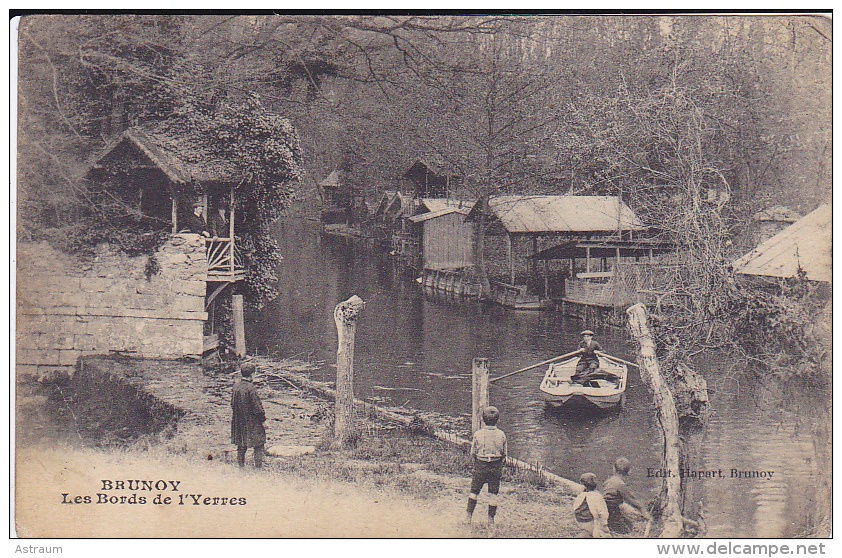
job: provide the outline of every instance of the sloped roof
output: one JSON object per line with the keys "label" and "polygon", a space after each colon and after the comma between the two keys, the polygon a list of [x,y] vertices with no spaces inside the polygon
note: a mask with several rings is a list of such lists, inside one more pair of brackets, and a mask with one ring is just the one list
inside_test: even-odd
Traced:
{"label": "sloped roof", "polygon": [[426,211],[435,212],[449,208],[461,208],[466,210],[465,215],[472,207],[474,202],[456,200],[445,198],[421,198],[421,208],[426,208]]}
{"label": "sloped roof", "polygon": [[489,198],[489,210],[497,217],[509,233],[587,232],[626,230],[642,230],[646,228],[635,213],[616,196],[579,196],[517,195],[503,195]]}
{"label": "sloped roof", "polygon": [[788,278],[795,277],[800,269],[804,271],[808,280],[832,282],[832,211],[830,203],[821,206],[785,229],[762,243],[753,250],[732,263],[735,272],[747,275]]}
{"label": "sloped roof", "polygon": [[756,221],[774,221],[794,223],[795,222],[802,217],[800,214],[782,205],[775,205],[777,206],[770,207],[758,212],[753,216]]}
{"label": "sloped roof", "polygon": [[407,169],[404,174],[406,178],[417,172],[423,171],[424,169],[433,174],[443,178],[447,176],[456,177],[455,173],[441,157],[431,156],[416,158],[413,162]]}
{"label": "sloped roof", "polygon": [[386,190],[381,196],[377,205],[375,213],[378,214],[384,212],[393,199],[397,192],[392,190]]}
{"label": "sloped roof", "polygon": [[394,213],[397,215],[401,213],[409,204],[408,203],[410,199],[406,196],[400,192],[396,192],[394,196],[388,203],[386,206],[385,211],[387,213],[391,212],[396,202],[400,203],[398,210]]}
{"label": "sloped roof", "polygon": [[614,258],[619,247],[621,257],[637,257],[674,251],[675,247],[672,243],[648,240],[639,240],[629,241],[612,239],[598,242],[582,242],[574,240],[565,242],[540,251],[527,257],[531,259],[542,260],[549,260],[571,258],[583,258],[590,254],[590,258]]}
{"label": "sloped roof", "polygon": [[408,219],[414,223],[424,222],[424,221],[453,213],[458,213],[462,215],[468,215],[469,209],[465,207],[461,208],[451,205],[451,206],[440,209],[436,211],[426,212],[411,217]]}
{"label": "sloped roof", "polygon": [[234,162],[216,157],[187,135],[178,135],[160,130],[143,129],[139,127],[134,127],[125,131],[96,156],[89,168],[100,168],[103,160],[120,145],[126,143],[132,144],[142,152],[176,184],[184,184],[192,182],[239,182],[243,179],[237,172]]}
{"label": "sloped roof", "polygon": [[341,179],[339,170],[334,170],[323,180],[319,184],[320,186],[325,187],[332,187],[337,188],[341,186]]}

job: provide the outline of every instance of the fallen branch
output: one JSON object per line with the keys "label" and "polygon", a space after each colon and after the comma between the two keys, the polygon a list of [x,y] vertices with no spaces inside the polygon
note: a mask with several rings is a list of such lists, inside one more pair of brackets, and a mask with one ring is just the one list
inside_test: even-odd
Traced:
{"label": "fallen branch", "polygon": [[[262,373],[268,370],[282,375],[289,381],[323,398],[335,401],[336,391],[323,383],[314,381],[281,368],[270,360],[256,356],[252,361]],[[576,495],[584,489],[581,484],[552,473],[507,455],[505,465],[515,468],[534,471],[546,481],[560,488],[566,493]],[[364,411],[412,429],[417,423],[417,416],[407,417],[395,412],[384,409],[366,401],[355,398],[354,402],[356,407],[361,407]],[[472,441],[452,433],[431,428],[424,430],[434,437],[461,447],[469,447]]]}
{"label": "fallen branch", "polygon": [[[642,379],[648,386],[653,395],[658,417],[664,436],[663,468],[670,471],[680,471],[680,445],[678,415],[672,393],[662,377],[656,353],[654,340],[648,326],[645,305],[638,303],[627,310],[631,333],[639,344],[638,359],[640,363],[640,374]],[[664,503],[662,501],[662,515],[664,526],[661,538],[676,538],[681,535],[684,523],[681,516],[680,499],[680,477],[676,475],[663,478],[662,491]]]}

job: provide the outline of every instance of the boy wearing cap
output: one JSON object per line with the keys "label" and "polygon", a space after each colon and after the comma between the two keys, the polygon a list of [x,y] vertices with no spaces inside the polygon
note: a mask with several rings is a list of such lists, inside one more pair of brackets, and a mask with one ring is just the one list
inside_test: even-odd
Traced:
{"label": "boy wearing cap", "polygon": [[255,468],[260,469],[262,465],[266,436],[263,423],[266,419],[264,410],[255,386],[252,381],[252,377],[255,367],[253,363],[246,362],[239,366],[242,378],[234,387],[231,404],[233,412],[231,430],[231,442],[238,447],[238,467],[245,467],[245,456],[248,447],[254,447],[254,460]]}
{"label": "boy wearing cap", "polygon": [[577,525],[583,530],[583,534],[595,538],[611,538],[607,525],[609,513],[604,499],[600,493],[596,491],[597,483],[597,476],[592,473],[584,473],[580,478],[580,482],[585,486],[584,490],[574,500],[572,508]]}
{"label": "boy wearing cap", "polygon": [[579,346],[579,353],[582,355],[576,367],[576,372],[572,378],[572,382],[584,383],[590,373],[596,371],[599,367],[599,358],[595,351],[603,351],[601,346],[594,338],[594,332],[590,330],[585,330],[581,332],[582,340]]}
{"label": "boy wearing cap", "polygon": [[500,414],[497,408],[493,406],[487,406],[482,413],[483,425],[473,436],[470,452],[473,460],[473,472],[471,486],[467,506],[467,524],[471,523],[473,513],[477,503],[478,496],[483,486],[487,483],[489,496],[488,519],[489,535],[493,536],[495,529],[495,517],[498,505],[498,496],[503,464],[507,454],[507,442],[506,435],[496,427]]}

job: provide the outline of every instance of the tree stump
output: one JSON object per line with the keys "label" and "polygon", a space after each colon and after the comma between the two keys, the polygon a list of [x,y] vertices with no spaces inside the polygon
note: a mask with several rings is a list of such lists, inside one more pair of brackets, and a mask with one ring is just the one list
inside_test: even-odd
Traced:
{"label": "tree stump", "polygon": [[351,445],[356,436],[354,421],[354,399],[353,376],[354,347],[356,323],[365,304],[356,294],[347,300],[338,304],[335,308],[334,318],[338,334],[336,391],[334,435],[336,441],[342,448]]}
{"label": "tree stump", "polygon": [[662,482],[662,511],[663,529],[661,538],[675,538],[681,535],[683,526],[680,504],[680,453],[679,420],[673,395],[662,377],[656,353],[654,340],[648,326],[645,305],[638,303],[627,310],[631,333],[639,344],[638,357],[641,378],[647,385],[652,393],[657,412],[658,420],[664,434],[664,448],[662,462],[663,468],[672,472],[673,476],[665,477]]}

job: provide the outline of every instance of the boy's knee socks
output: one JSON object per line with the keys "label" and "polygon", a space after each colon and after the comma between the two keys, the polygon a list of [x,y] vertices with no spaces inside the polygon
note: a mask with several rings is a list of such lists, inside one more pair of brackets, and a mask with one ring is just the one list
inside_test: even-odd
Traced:
{"label": "boy's knee socks", "polygon": [[467,506],[467,513],[472,514],[477,504],[477,495],[476,495],[472,493],[469,496]]}

